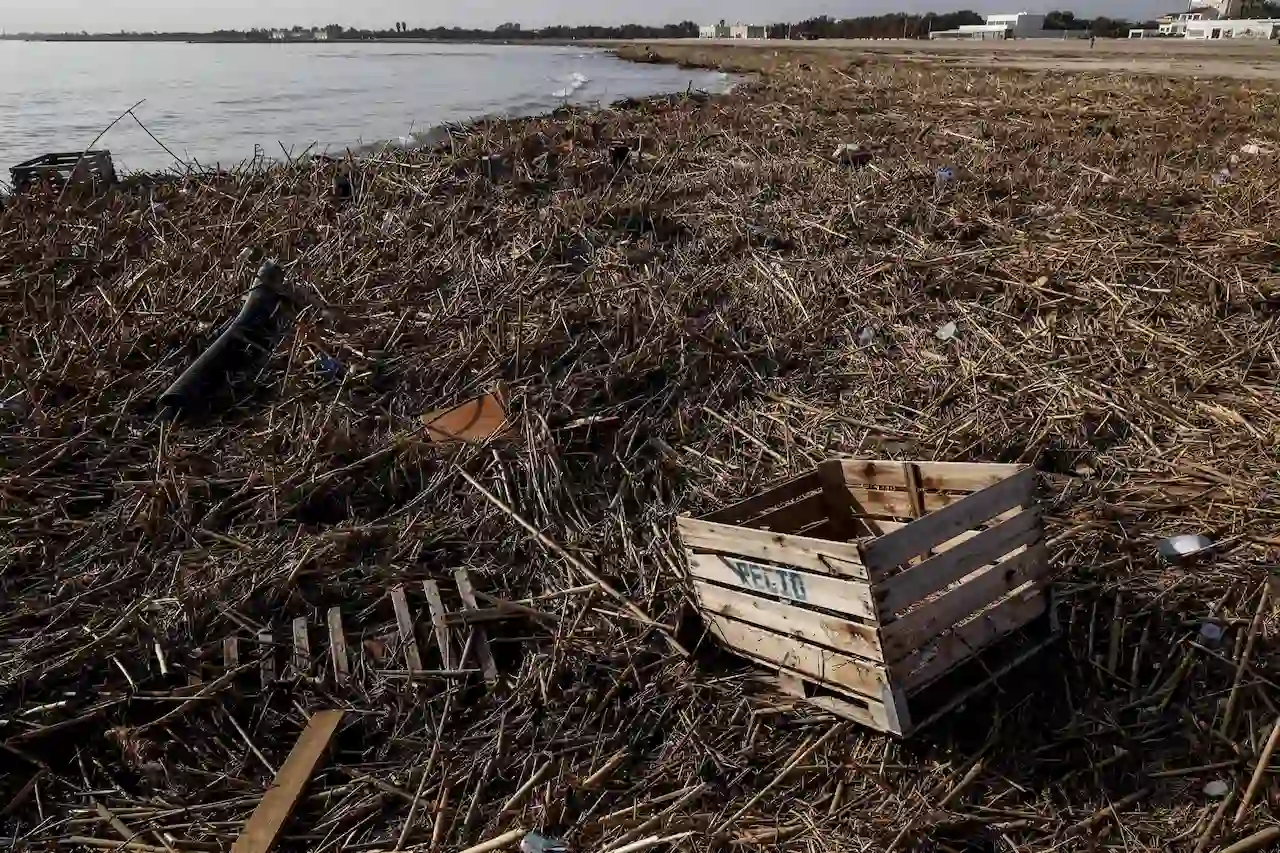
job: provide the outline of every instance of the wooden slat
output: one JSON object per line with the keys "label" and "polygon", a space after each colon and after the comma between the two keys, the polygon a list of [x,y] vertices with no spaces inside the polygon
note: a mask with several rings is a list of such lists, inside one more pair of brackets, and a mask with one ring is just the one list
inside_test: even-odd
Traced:
{"label": "wooden slat", "polygon": [[403,650],[407,669],[411,676],[422,670],[421,657],[419,651],[412,617],[409,610],[403,586],[397,585],[390,590],[399,635],[400,645]]}
{"label": "wooden slat", "polygon": [[438,584],[435,580],[424,580],[423,587],[432,621],[433,630],[439,647],[443,670],[453,670],[458,666],[454,660],[450,634],[446,618],[448,614],[443,604]]}
{"label": "wooden slat", "polygon": [[1039,508],[1033,507],[994,527],[984,530],[954,546],[877,584],[874,595],[881,617],[887,617],[918,602],[956,582],[985,564],[994,563],[1017,548],[1033,544],[1043,537]]}
{"label": "wooden slat", "polygon": [[311,664],[307,621],[305,617],[296,617],[292,623],[292,635],[293,645],[292,668],[295,676],[302,677],[309,675]]}
{"label": "wooden slat", "polygon": [[900,735],[905,733],[891,723],[884,704],[868,698],[865,706],[831,696],[817,695],[804,698],[805,702],[827,712],[843,718],[848,719],[878,731]]}
{"label": "wooden slat", "polygon": [[726,555],[686,553],[691,574],[695,577],[746,590],[784,598],[794,602],[821,607],[869,621],[874,620],[876,610],[870,586],[864,582],[845,580],[756,563]]}
{"label": "wooden slat", "polygon": [[787,533],[794,533],[807,526],[827,518],[827,508],[823,493],[815,493],[796,502],[767,512],[744,523],[752,528]]}
{"label": "wooden slat", "polygon": [[256,635],[259,644],[261,681],[262,687],[266,690],[275,680],[275,656],[274,639],[271,631],[261,631]]}
{"label": "wooden slat", "polygon": [[224,668],[230,670],[238,667],[240,662],[239,655],[239,644],[237,636],[228,636],[223,639],[222,646]]}
{"label": "wooden slat", "polygon": [[[923,489],[936,491],[941,490],[972,492],[987,488],[1024,470],[1026,466],[1015,464],[983,463],[967,463],[914,461],[920,476],[920,484]],[[846,483],[853,485],[868,485],[906,488],[907,482],[901,462],[881,460],[840,460]]]}
{"label": "wooden slat", "polygon": [[705,610],[876,661],[883,660],[877,629],[873,626],[802,608],[695,580],[693,585],[699,605]]}
{"label": "wooden slat", "polygon": [[[492,656],[484,628],[477,624],[472,627],[474,634],[473,644],[487,684],[496,684],[498,680],[498,672]],[[475,611],[479,609],[475,594],[469,574],[465,568],[457,568],[454,573],[459,593],[464,605],[464,610]],[[460,665],[465,665],[465,661],[461,661]]]}
{"label": "wooden slat", "polygon": [[878,572],[888,571],[910,559],[1013,507],[1029,505],[1033,497],[1035,470],[1028,468],[1020,473],[913,522],[906,529],[887,534],[864,546],[863,553],[867,566]]}
{"label": "wooden slat", "polygon": [[833,684],[857,694],[879,699],[888,688],[887,672],[883,666],[834,652],[715,614],[706,614],[707,627],[727,646],[753,657],[794,671],[808,678]]}
{"label": "wooden slat", "polygon": [[342,710],[324,710],[312,715],[307,725],[234,843],[231,853],[267,853],[274,845],[281,830],[299,801],[303,789],[313,774],[316,766],[326,750],[344,715]]}
{"label": "wooden slat", "polygon": [[854,544],[757,530],[680,517],[677,521],[682,543],[689,548],[729,553],[751,559],[765,560],[829,575],[866,580],[867,573],[861,559],[858,546]]}
{"label": "wooden slat", "polygon": [[1044,612],[1048,599],[1046,591],[1038,587],[1032,587],[1020,594],[1008,597],[978,617],[916,650],[891,668],[896,682],[909,691],[918,689],[935,680],[957,665],[1008,634],[1032,621]]}
{"label": "wooden slat", "polygon": [[346,642],[343,630],[341,611],[340,607],[334,606],[329,609],[327,615],[327,624],[332,664],[334,672],[335,683],[340,686],[344,684],[349,676],[350,667]]}
{"label": "wooden slat", "polygon": [[985,568],[954,589],[883,627],[881,631],[885,660],[896,662],[969,615],[1026,583],[1046,576],[1048,572],[1047,550],[1043,544],[1039,544],[998,564]]}
{"label": "wooden slat", "polygon": [[[848,486],[848,490],[855,503],[865,515],[912,519],[917,517],[909,492],[905,490],[873,489],[857,486]],[[933,512],[969,497],[965,495],[950,495],[933,492],[923,492],[921,496],[924,513]]]}
{"label": "wooden slat", "polygon": [[780,504],[800,497],[821,487],[816,472],[810,472],[798,477],[784,482],[761,493],[704,516],[702,520],[726,524],[737,524],[750,519]]}
{"label": "wooden slat", "polygon": [[853,517],[853,504],[844,482],[843,474],[839,461],[829,460],[818,464],[818,474],[822,487],[822,492],[832,527],[832,534],[830,538],[844,540],[864,532],[865,524],[856,524]]}

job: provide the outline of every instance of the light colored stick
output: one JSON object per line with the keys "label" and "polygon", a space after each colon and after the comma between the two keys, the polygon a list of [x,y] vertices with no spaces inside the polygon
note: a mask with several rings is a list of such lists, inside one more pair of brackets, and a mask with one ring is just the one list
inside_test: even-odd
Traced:
{"label": "light colored stick", "polygon": [[491,493],[465,471],[458,467],[459,474],[483,496],[515,521],[541,544],[553,553],[565,560],[608,595],[620,603],[635,617],[644,623],[658,629],[672,649],[685,657],[689,656],[689,651],[682,646],[668,633],[670,629],[654,620],[628,598],[600,577],[581,560],[563,549],[560,545],[537,529],[499,498]]}
{"label": "light colored stick", "polygon": [[390,592],[407,669],[411,675],[422,670],[421,658],[419,652],[412,618],[408,606],[403,586],[398,585],[392,588]]}
{"label": "light colored stick", "polygon": [[1229,737],[1240,688],[1269,599],[1270,588],[1269,584],[1264,584],[1239,662],[1220,730],[1223,735]]}
{"label": "light colored stick", "polygon": [[1271,826],[1245,838],[1228,847],[1222,849],[1219,853],[1251,853],[1258,850],[1271,849],[1270,845],[1275,842],[1280,841],[1280,826]]}
{"label": "light colored stick", "polygon": [[729,818],[720,824],[710,835],[715,836],[721,835],[741,817],[759,802],[770,791],[784,780],[792,768],[798,765],[812,754],[820,747],[846,728],[847,724],[842,722],[834,725],[821,737],[808,747],[792,758],[774,778],[771,782],[759,791],[742,807]]}
{"label": "light colored stick", "polygon": [[294,649],[293,660],[292,664],[295,677],[306,677],[310,671],[310,656],[308,629],[306,617],[296,617],[292,623],[292,634]]}
{"label": "light colored stick", "polygon": [[500,810],[500,814],[515,810],[534,789],[539,784],[549,775],[555,765],[555,759],[550,759],[543,764],[508,800]]}
{"label": "light colored stick", "polygon": [[1271,758],[1280,740],[1280,719],[1278,717],[1260,754],[1252,777],[1233,820],[1233,827],[1238,827],[1243,821],[1266,777]]}
{"label": "light colored stick", "polygon": [[[440,651],[442,668],[447,670],[456,668],[452,653],[452,645],[448,626],[446,622],[447,612],[443,604],[438,583],[434,580],[423,580],[423,586],[432,620],[432,624]],[[461,662],[456,663],[460,666]]]}
{"label": "light colored stick", "polygon": [[467,848],[459,853],[492,853],[505,848],[519,841],[525,835],[525,829],[520,826],[499,836]]}

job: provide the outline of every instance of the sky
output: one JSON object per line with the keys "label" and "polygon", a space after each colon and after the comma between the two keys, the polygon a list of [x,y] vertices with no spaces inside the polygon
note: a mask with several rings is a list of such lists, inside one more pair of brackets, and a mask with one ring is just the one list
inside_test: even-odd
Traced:
{"label": "sky", "polygon": [[979,12],[1043,11],[1056,8],[1069,8],[1080,17],[1107,16],[1150,17],[1180,3],[1155,0],[1055,0],[1042,7],[1033,3],[1009,9],[997,0],[855,0],[646,0],[642,3],[602,3],[597,0],[331,0],[0,0],[0,28],[7,32],[158,30],[200,31],[221,28],[340,25],[372,28],[391,27],[395,21],[406,21],[412,26],[493,26],[511,20],[532,28],[555,23],[581,24],[662,23],[685,21],[711,22],[723,18],[732,21],[794,21],[818,14],[845,17],[894,11],[921,12],[971,8]]}

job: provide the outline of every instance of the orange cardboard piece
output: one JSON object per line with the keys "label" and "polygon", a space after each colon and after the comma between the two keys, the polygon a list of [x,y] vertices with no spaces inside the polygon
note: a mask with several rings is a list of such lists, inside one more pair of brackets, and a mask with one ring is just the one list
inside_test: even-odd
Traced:
{"label": "orange cardboard piece", "polygon": [[428,436],[434,443],[450,443],[458,441],[480,443],[504,434],[508,429],[507,415],[500,391],[483,395],[450,408],[437,410],[422,416]]}

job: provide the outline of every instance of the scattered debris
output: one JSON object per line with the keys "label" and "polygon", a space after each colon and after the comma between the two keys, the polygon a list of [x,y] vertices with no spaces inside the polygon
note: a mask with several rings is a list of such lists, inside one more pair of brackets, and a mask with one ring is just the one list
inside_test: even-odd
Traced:
{"label": "scattered debris", "polygon": [[1201,625],[1199,633],[1202,641],[1211,646],[1216,646],[1223,636],[1224,632],[1223,628],[1218,624],[1213,622],[1206,622]]}
{"label": "scattered debris", "polygon": [[91,150],[86,152],[50,153],[24,162],[10,168],[11,182],[16,192],[20,193],[38,185],[44,185],[54,189],[61,189],[65,186],[103,188],[117,184],[117,178],[111,154],[108,150]]}
{"label": "scattered debris", "polygon": [[871,161],[873,155],[871,151],[858,144],[848,143],[843,143],[836,148],[832,155],[832,159],[836,160],[841,166],[856,167],[862,167]]}
{"label": "scattered debris", "polygon": [[1196,554],[1212,546],[1212,540],[1200,534],[1186,534],[1169,537],[1160,541],[1158,547],[1160,555],[1170,560],[1188,557]]}
{"label": "scattered debris", "polygon": [[956,336],[958,328],[957,324],[953,321],[949,321],[934,332],[937,340],[946,341],[952,340]]}
{"label": "scattered debris", "polygon": [[868,347],[875,343],[877,336],[877,329],[872,325],[865,325],[859,329],[857,337],[857,342],[860,347]]}
{"label": "scattered debris", "polygon": [[1221,780],[1212,780],[1204,785],[1203,791],[1206,796],[1213,798],[1220,798],[1226,795],[1230,789],[1229,783]]}
{"label": "scattered debris", "polygon": [[212,384],[225,379],[227,372],[243,359],[254,346],[261,348],[260,337],[268,319],[272,317],[281,301],[284,270],[273,262],[268,261],[259,270],[253,285],[245,298],[240,312],[225,328],[215,341],[164,391],[159,400],[160,406],[173,411],[182,410],[204,402]]}
{"label": "scattered debris", "polygon": [[451,408],[436,410],[421,417],[428,437],[435,443],[448,443],[459,442],[480,443],[504,436],[508,430],[508,421],[503,392],[499,390],[470,399]]}
{"label": "scattered debris", "polygon": [[521,853],[568,853],[569,847],[565,841],[558,838],[545,836],[537,832],[530,832],[521,840],[520,849]]}

